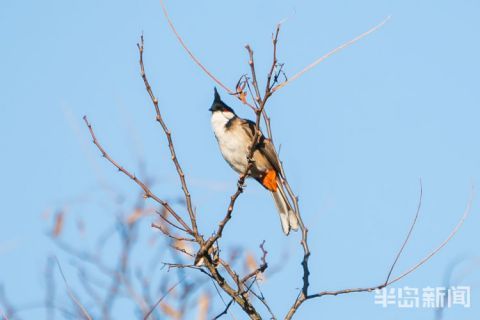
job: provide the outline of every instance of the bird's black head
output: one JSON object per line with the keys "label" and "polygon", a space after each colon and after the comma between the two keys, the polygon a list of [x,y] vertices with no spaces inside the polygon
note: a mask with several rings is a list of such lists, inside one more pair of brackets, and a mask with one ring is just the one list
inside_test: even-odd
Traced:
{"label": "bird's black head", "polygon": [[228,106],[222,101],[220,96],[216,88],[214,88],[214,100],[211,107],[210,107],[209,111],[213,112],[218,111],[224,112],[227,111],[232,113],[235,114],[233,110],[233,109]]}

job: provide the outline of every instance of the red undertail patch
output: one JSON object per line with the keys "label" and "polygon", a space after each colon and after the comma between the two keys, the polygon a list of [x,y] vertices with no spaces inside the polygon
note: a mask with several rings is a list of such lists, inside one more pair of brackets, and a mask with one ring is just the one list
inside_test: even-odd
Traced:
{"label": "red undertail patch", "polygon": [[265,187],[269,190],[274,192],[277,191],[278,186],[277,185],[277,178],[276,180],[277,175],[275,170],[271,169],[272,170],[267,170],[262,180],[262,183],[264,187]]}

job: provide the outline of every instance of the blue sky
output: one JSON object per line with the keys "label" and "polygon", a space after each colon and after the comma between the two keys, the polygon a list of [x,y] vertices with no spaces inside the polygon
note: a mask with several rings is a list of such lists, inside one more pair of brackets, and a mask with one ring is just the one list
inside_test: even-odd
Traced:
{"label": "blue sky", "polygon": [[[259,74],[265,74],[271,57],[270,37],[276,23],[287,17],[281,33],[278,56],[290,76],[321,55],[392,15],[392,19],[379,31],[329,59],[275,95],[268,106],[277,145],[281,144],[281,156],[292,186],[299,195],[303,216],[310,229],[312,291],[371,285],[381,282],[405,234],[418,203],[419,179],[423,179],[423,208],[415,233],[398,266],[399,273],[423,257],[446,237],[466,207],[472,185],[480,182],[480,117],[479,64],[480,48],[478,41],[480,3],[472,0],[444,1],[254,1],[230,2],[216,1],[167,1],[172,18],[191,49],[220,79],[232,86],[248,69],[245,43],[254,47]],[[64,206],[75,207],[76,215],[85,217],[93,233],[109,220],[104,211],[74,204],[94,199],[108,205],[108,198],[100,186],[99,177],[135,199],[137,188],[102,159],[91,144],[80,117],[87,113],[101,140],[115,158],[131,169],[138,169],[138,158],[145,159],[148,172],[162,181],[154,189],[161,196],[174,197],[180,192],[164,139],[154,119],[153,111],[139,75],[136,44],[142,31],[145,36],[145,64],[165,118],[173,132],[178,154],[188,179],[203,231],[210,232],[225,210],[237,178],[220,155],[208,119],[214,84],[186,55],[168,28],[158,1],[5,1],[0,2],[0,88],[0,136],[2,177],[0,235],[0,279],[14,302],[27,303],[43,295],[42,268],[47,254],[59,254],[46,235],[49,226],[42,218],[43,212]],[[224,240],[226,245],[240,242],[254,251],[264,239],[273,261],[279,260],[286,247],[292,253],[284,269],[265,284],[264,290],[278,314],[283,314],[300,286],[299,234],[284,238],[270,197],[252,180],[240,200]],[[323,317],[345,319],[360,315],[374,319],[419,319],[434,318],[431,309],[405,310],[375,306],[371,294],[358,294],[307,302],[298,314],[300,319]],[[449,263],[465,256],[464,267],[479,259],[479,207],[475,198],[471,215],[460,232],[440,254],[397,286],[440,286]],[[472,287],[472,309],[447,309],[446,319],[476,318],[480,315],[478,289],[480,281],[478,267],[462,281]],[[225,100],[242,116],[253,118],[249,110],[224,93]],[[65,273],[73,277],[73,271],[66,263]]]}

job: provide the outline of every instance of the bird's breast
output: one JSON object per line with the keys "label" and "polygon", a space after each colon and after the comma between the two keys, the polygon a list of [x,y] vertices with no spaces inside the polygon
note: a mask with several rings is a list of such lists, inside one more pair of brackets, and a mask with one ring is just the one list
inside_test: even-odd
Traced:
{"label": "bird's breast", "polygon": [[244,173],[248,165],[247,154],[250,143],[249,138],[241,127],[233,125],[226,129],[226,122],[222,123],[219,121],[213,121],[216,119],[212,119],[212,126],[223,157],[232,168],[239,173]]}

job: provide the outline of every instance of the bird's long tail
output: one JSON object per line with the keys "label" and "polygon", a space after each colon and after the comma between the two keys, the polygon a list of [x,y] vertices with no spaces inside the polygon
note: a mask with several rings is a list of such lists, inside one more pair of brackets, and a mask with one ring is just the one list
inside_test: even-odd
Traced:
{"label": "bird's long tail", "polygon": [[[279,213],[283,231],[287,236],[291,230],[298,230],[298,221],[297,216],[294,210],[290,204],[287,197],[281,181],[279,177],[270,175],[270,181],[265,181],[269,178],[263,180],[265,186],[270,190],[274,200],[277,209]],[[267,178],[269,175],[267,173]]]}

